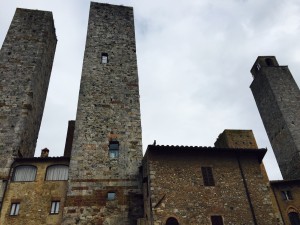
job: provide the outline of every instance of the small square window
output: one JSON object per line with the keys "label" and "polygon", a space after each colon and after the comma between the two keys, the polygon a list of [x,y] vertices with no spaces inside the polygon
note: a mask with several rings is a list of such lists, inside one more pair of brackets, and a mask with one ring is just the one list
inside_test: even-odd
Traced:
{"label": "small square window", "polygon": [[11,205],[10,216],[17,216],[19,213],[20,203],[12,203]]}
{"label": "small square window", "polygon": [[60,201],[52,201],[51,204],[51,209],[50,214],[58,214],[59,213]]}
{"label": "small square window", "polygon": [[101,56],[101,63],[103,64],[107,64],[108,62],[108,54],[106,53],[102,53]]}
{"label": "small square window", "polygon": [[116,199],[116,193],[114,192],[108,192],[107,195],[107,200],[111,201]]}
{"label": "small square window", "polygon": [[220,216],[214,215],[216,216],[211,216],[211,219],[212,225],[223,225],[223,220],[222,216]]}
{"label": "small square window", "polygon": [[212,167],[201,167],[202,174],[205,187],[206,186],[215,186],[215,184],[212,171]]}

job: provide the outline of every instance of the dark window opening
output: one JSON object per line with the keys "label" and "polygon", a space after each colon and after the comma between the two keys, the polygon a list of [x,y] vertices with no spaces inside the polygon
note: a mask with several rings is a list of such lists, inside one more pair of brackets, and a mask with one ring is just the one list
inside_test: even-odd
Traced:
{"label": "dark window opening", "polygon": [[281,191],[281,193],[283,200],[293,200],[292,194],[290,190],[284,190],[286,191]]}
{"label": "dark window opening", "polygon": [[109,142],[109,157],[112,158],[118,158],[119,154],[119,142],[115,140],[113,140]]}
{"label": "dark window opening", "polygon": [[21,203],[12,203],[11,206],[10,212],[10,216],[17,216],[19,214],[20,204]]}
{"label": "dark window opening", "polygon": [[201,167],[202,174],[205,187],[206,186],[215,186],[215,184],[212,171],[212,167]]}
{"label": "dark window opening", "polygon": [[51,203],[51,207],[50,214],[58,214],[59,212],[60,205],[60,201],[52,201]]}
{"label": "dark window opening", "polygon": [[114,192],[108,192],[107,195],[107,200],[110,201],[117,199],[116,198],[116,193]]}
{"label": "dark window opening", "polygon": [[300,223],[299,214],[295,212],[291,212],[288,214],[289,218],[289,219],[291,223],[291,225],[300,225]]}
{"label": "dark window opening", "polygon": [[216,216],[211,216],[211,221],[212,225],[223,225],[223,220],[222,216],[218,216],[214,215]]}
{"label": "dark window opening", "polygon": [[102,53],[101,56],[101,63],[103,64],[107,64],[108,62],[108,54],[106,53]]}
{"label": "dark window opening", "polygon": [[166,224],[167,225],[179,225],[179,224],[176,218],[172,217],[171,217],[167,219]]}
{"label": "dark window opening", "polygon": [[274,66],[273,60],[270,58],[266,58],[265,61],[268,67],[269,66]]}

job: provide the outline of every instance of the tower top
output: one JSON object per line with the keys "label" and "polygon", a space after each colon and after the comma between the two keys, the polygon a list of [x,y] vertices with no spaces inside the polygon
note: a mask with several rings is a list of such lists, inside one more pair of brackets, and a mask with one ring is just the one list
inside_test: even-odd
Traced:
{"label": "tower top", "polygon": [[275,56],[258,56],[258,57],[255,62],[250,71],[251,71],[254,79],[258,73],[265,67],[278,67],[279,65],[277,61]]}

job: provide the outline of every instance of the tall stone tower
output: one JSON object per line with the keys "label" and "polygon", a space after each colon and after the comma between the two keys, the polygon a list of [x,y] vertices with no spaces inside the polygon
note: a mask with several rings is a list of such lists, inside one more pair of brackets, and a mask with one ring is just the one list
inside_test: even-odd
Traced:
{"label": "tall stone tower", "polygon": [[300,91],[287,66],[279,66],[275,56],[265,56],[263,57],[258,57],[251,70],[254,79],[250,87],[254,96],[256,103],[262,119],[281,171],[284,179],[300,179],[300,98]]}
{"label": "tall stone tower", "polygon": [[139,94],[133,14],[133,8],[91,2],[87,37],[84,58],[73,144],[71,156],[69,179],[69,187],[67,199],[64,210],[64,224],[97,224],[124,225],[135,224],[142,211],[142,197],[138,180],[139,168],[142,158],[141,127],[140,115]]}
{"label": "tall stone tower", "polygon": [[12,162],[15,157],[33,157],[43,112],[54,56],[57,41],[55,33],[53,18],[51,12],[22,9],[17,9],[0,52],[0,155],[0,180],[5,181],[9,173],[10,167]]}

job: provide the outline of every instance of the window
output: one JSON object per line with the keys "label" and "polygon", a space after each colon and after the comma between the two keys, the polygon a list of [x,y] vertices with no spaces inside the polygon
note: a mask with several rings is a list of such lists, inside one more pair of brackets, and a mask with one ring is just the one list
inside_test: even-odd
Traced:
{"label": "window", "polygon": [[270,58],[266,58],[265,61],[268,67],[269,66],[273,66],[274,64],[272,59]]}
{"label": "window", "polygon": [[201,167],[202,173],[204,184],[206,186],[214,186],[215,184],[213,177],[212,168],[210,167]]}
{"label": "window", "polygon": [[51,207],[50,214],[58,214],[59,213],[60,201],[52,201],[51,203]]}
{"label": "window", "polygon": [[211,221],[212,225],[223,225],[223,220],[222,216],[220,216],[214,215],[216,216],[211,216]]}
{"label": "window", "polygon": [[15,167],[14,170],[13,181],[34,181],[36,176],[36,172],[37,170],[35,166],[17,166],[19,167]]}
{"label": "window", "polygon": [[257,63],[256,67],[258,71],[262,68],[261,67],[259,63]]}
{"label": "window", "polygon": [[281,193],[283,200],[293,200],[292,194],[290,190],[284,190],[286,191],[281,191]]}
{"label": "window", "polygon": [[289,219],[291,223],[291,225],[300,225],[300,223],[299,214],[296,212],[291,212],[288,214],[289,218]]}
{"label": "window", "polygon": [[116,193],[114,192],[108,192],[107,195],[107,200],[111,201],[116,199]]}
{"label": "window", "polygon": [[19,214],[20,203],[12,203],[11,205],[10,216],[15,216]]}
{"label": "window", "polygon": [[108,62],[108,54],[106,53],[102,53],[101,56],[101,63],[103,64],[107,64]]}
{"label": "window", "polygon": [[179,225],[179,224],[176,218],[172,217],[171,217],[167,219],[166,224],[167,225]]}
{"label": "window", "polygon": [[119,142],[115,140],[111,141],[109,143],[109,157],[112,158],[118,158],[119,154]]}
{"label": "window", "polygon": [[49,166],[47,169],[46,176],[46,180],[68,180],[68,166],[64,165],[52,165],[54,166]]}

